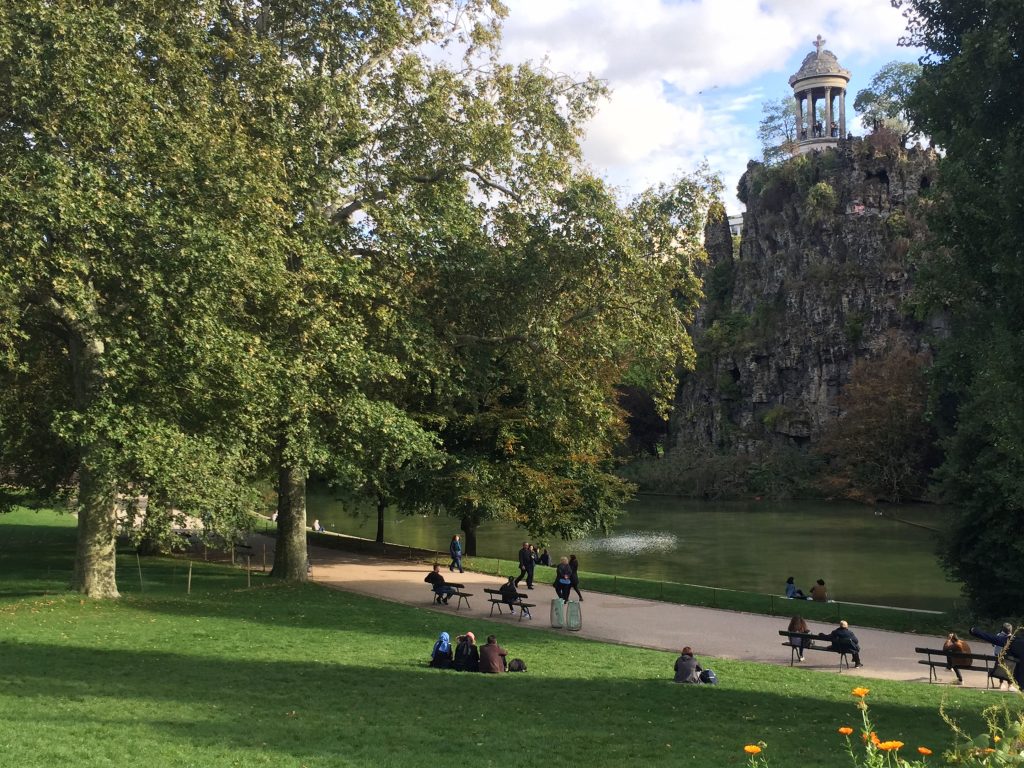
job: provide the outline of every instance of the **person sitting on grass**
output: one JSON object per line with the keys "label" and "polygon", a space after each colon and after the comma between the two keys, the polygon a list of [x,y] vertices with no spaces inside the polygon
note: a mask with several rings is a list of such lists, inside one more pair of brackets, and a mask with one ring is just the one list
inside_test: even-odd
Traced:
{"label": "person sitting on grass", "polygon": [[843,620],[839,622],[839,627],[828,634],[819,634],[819,638],[830,640],[831,644],[831,650],[842,653],[848,653],[854,663],[854,668],[860,668],[864,666],[861,662],[859,644],[858,640],[854,633],[849,629],[847,621]]}
{"label": "person sitting on grass", "polygon": [[454,655],[453,668],[457,671],[474,672],[478,672],[480,659],[479,650],[475,643],[475,636],[472,632],[469,632],[457,638],[457,644]]}
{"label": "person sitting on grass", "polygon": [[453,650],[450,643],[450,638],[448,632],[441,632],[437,641],[433,647],[431,655],[430,666],[435,668],[448,669],[452,667],[453,654]]}
{"label": "person sitting on grass", "polygon": [[479,671],[482,673],[505,673],[507,664],[507,652],[498,644],[494,635],[489,635],[486,644],[480,651]]}
{"label": "person sitting on grass", "polygon": [[693,684],[700,683],[700,674],[703,670],[695,658],[691,647],[687,646],[682,649],[679,657],[676,661],[674,666],[675,674],[674,683],[680,683]]}
{"label": "person sitting on grass", "polygon": [[439,570],[439,564],[435,563],[431,572],[423,580],[432,585],[435,596],[435,603],[440,603],[447,604],[450,596],[456,593],[455,588],[447,584],[443,576]]}
{"label": "person sitting on grass", "polygon": [[828,602],[828,596],[827,589],[823,579],[818,579],[815,585],[811,588],[810,595],[812,600],[820,602]]}
{"label": "person sitting on grass", "polygon": [[499,587],[499,591],[505,604],[507,604],[512,615],[515,614],[514,605],[519,599],[519,595],[517,586],[515,582],[515,577],[510,576],[505,584]]}
{"label": "person sitting on grass", "polygon": [[[949,633],[943,646],[943,650],[952,654],[971,654],[971,649],[969,644],[962,640],[954,633]],[[956,677],[956,685],[963,685],[963,679],[959,667],[971,667],[972,660],[969,658],[950,656],[947,659],[947,664],[946,668],[953,671]]]}
{"label": "person sitting on grass", "polygon": [[794,577],[790,576],[786,581],[785,590],[785,597],[791,599],[805,599],[805,595],[802,590],[796,587]]}

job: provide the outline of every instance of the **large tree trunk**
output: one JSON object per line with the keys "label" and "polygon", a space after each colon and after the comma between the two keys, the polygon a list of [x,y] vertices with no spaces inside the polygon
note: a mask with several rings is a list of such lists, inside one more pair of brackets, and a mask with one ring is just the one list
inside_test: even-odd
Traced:
{"label": "large tree trunk", "polygon": [[[78,516],[76,555],[72,584],[73,588],[91,598],[102,599],[119,598],[119,593],[116,586],[116,487],[105,467],[96,465],[97,459],[101,464],[104,451],[94,444],[81,446],[79,463]],[[69,341],[76,410],[83,415],[88,411],[101,384],[99,366],[104,350],[103,340],[96,338],[84,338],[73,332]]]}
{"label": "large tree trunk", "polygon": [[380,544],[384,544],[384,532],[385,528],[384,519],[384,515],[386,507],[386,501],[384,497],[378,494],[377,501],[377,528],[375,541]]}
{"label": "large tree trunk", "polygon": [[296,582],[308,580],[308,564],[305,497],[306,483],[306,474],[304,469],[288,466],[283,461],[279,467],[277,537],[273,567],[270,575],[275,578]]}
{"label": "large tree trunk", "polygon": [[474,517],[466,515],[462,518],[461,527],[464,533],[464,554],[467,556],[476,556],[477,552],[477,540],[476,533],[478,525],[478,520]]}

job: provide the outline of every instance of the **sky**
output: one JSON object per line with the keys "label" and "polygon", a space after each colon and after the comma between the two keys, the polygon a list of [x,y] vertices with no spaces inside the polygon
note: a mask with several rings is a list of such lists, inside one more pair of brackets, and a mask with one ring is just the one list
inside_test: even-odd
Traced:
{"label": "sky", "polygon": [[573,77],[593,74],[606,82],[612,92],[588,125],[582,148],[589,165],[628,198],[650,186],[693,171],[705,159],[725,184],[725,205],[731,214],[744,208],[735,197],[736,184],[749,159],[761,159],[757,133],[762,103],[793,94],[787,79],[798,69],[818,33],[852,76],[847,97],[848,125],[856,136],[862,131],[854,118],[853,99],[883,65],[891,60],[917,61],[922,51],[897,46],[905,25],[901,13],[884,0],[560,0],[504,0],[510,11],[504,25],[503,57],[511,62],[529,60]]}

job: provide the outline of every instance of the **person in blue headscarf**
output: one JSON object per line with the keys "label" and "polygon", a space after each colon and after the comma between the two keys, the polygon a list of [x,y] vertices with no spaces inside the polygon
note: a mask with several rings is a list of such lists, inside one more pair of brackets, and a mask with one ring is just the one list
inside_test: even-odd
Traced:
{"label": "person in blue headscarf", "polygon": [[453,657],[453,649],[450,642],[450,635],[446,632],[441,632],[438,641],[434,644],[431,656],[430,666],[445,669],[451,668]]}

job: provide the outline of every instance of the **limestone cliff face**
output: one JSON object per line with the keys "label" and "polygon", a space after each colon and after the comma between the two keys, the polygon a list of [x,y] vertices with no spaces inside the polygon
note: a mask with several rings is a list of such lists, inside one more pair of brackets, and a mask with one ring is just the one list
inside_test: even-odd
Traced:
{"label": "limestone cliff face", "polygon": [[863,140],[841,141],[839,149],[797,158],[770,169],[752,162],[738,187],[747,206],[741,243],[736,256],[725,220],[709,223],[705,242],[710,258],[704,274],[706,298],[697,316],[693,331],[699,354],[698,370],[681,381],[671,428],[671,445],[747,451],[772,443],[805,445],[814,441],[838,414],[836,398],[847,382],[855,359],[874,356],[901,342],[914,352],[924,347],[924,327],[910,316],[906,301],[912,288],[913,270],[907,255],[912,238],[920,235],[913,201],[934,179],[937,161],[932,150],[882,150]]}

